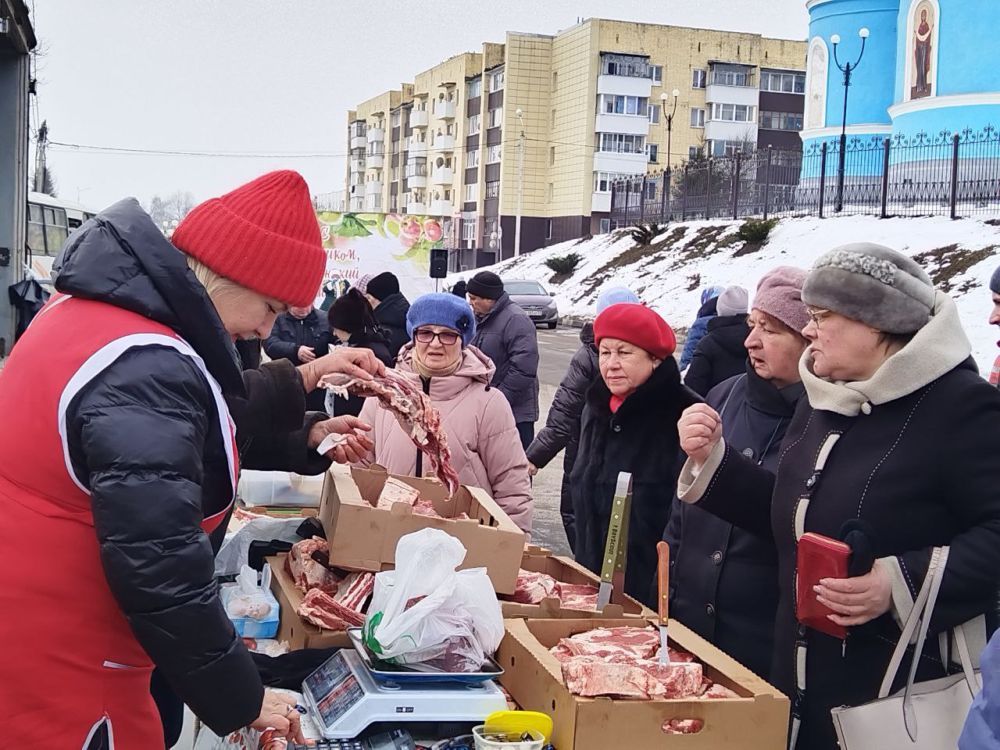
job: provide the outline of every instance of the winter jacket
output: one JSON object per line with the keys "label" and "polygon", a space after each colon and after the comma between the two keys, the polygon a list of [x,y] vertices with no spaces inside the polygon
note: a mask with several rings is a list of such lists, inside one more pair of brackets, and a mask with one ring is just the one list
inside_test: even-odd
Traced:
{"label": "winter jacket", "polygon": [[993,635],[980,660],[983,688],[975,698],[965,723],[958,745],[959,750],[994,750],[1000,746],[1000,632]]}
{"label": "winter jacket", "polygon": [[[788,695],[796,695],[796,659],[805,658],[805,696],[792,707],[802,720],[798,747],[820,750],[837,747],[829,710],[836,705],[856,705],[874,699],[901,628],[925,575],[933,545],[950,545],[950,555],[931,624],[932,635],[986,613],[995,598],[1000,557],[1000,467],[995,448],[1000,442],[1000,392],[978,377],[954,302],[939,291],[930,322],[867,381],[835,384],[811,373],[808,350],[799,366],[807,393],[787,431],[776,475],[754,465],[721,440],[695,479],[686,466],[679,483],[680,498],[761,535],[773,534],[778,554],[779,590],[771,681]],[[795,618],[796,539],[806,530],[838,538],[845,523],[859,518],[872,529],[874,552],[892,578],[892,607],[888,613],[852,631],[845,642],[803,627],[804,653],[796,645],[800,630]],[[917,671],[917,680],[941,676],[943,669],[935,638],[929,638]],[[905,679],[909,667],[904,659],[896,687]]]}
{"label": "winter jacket", "polygon": [[679,367],[682,372],[689,366],[699,343],[706,333],[709,321],[716,317],[718,297],[713,297],[702,305],[697,314],[694,322],[687,333],[685,344],[680,361]]}
{"label": "winter jacket", "polygon": [[[347,346],[353,348],[369,348],[386,367],[392,367],[396,359],[390,353],[386,340],[381,332],[364,332],[366,333],[353,334]],[[358,416],[365,401],[363,397],[351,395],[346,398],[334,395],[331,391],[325,394],[325,411],[332,416]]]}
{"label": "winter jacket", "polygon": [[575,525],[573,511],[571,475],[578,449],[581,418],[587,391],[600,376],[592,323],[586,323],[580,333],[581,346],[571,359],[569,367],[556,392],[548,413],[545,427],[539,432],[527,450],[527,459],[539,469],[545,466],[564,448],[563,472],[561,490],[560,511],[570,548],[575,547]]}
{"label": "winter jacket", "polygon": [[[131,737],[158,735],[147,747],[162,746],[162,731],[148,692],[150,661],[158,666],[185,703],[218,734],[226,734],[257,718],[263,694],[256,668],[222,608],[214,578],[213,541],[221,539],[236,482],[233,440],[226,400],[247,399],[235,349],[205,291],[188,268],[183,255],[170,245],[134,200],[124,200],[102,213],[69,241],[55,286],[64,295],[42,312],[12,354],[0,379],[0,399],[5,415],[0,444],[6,459],[0,473],[0,545],[16,558],[19,539],[44,540],[57,567],[32,554],[30,575],[0,575],[0,609],[19,612],[0,626],[0,636],[27,651],[48,685],[44,693],[32,694],[21,677],[3,672],[14,667],[9,658],[0,669],[0,701],[15,718],[12,730],[31,746],[53,746],[31,741],[34,726],[23,735],[16,717],[31,718],[48,706],[65,720],[65,685],[74,685],[73,709],[96,702],[97,721],[108,725],[124,748]],[[68,383],[59,400],[50,391],[71,361],[65,359],[82,338],[105,344]],[[27,410],[42,424],[59,408],[61,449],[43,452],[39,427],[19,422],[18,413]],[[67,660],[65,641],[44,636],[54,622],[73,637],[73,659]],[[63,316],[92,323],[49,330]],[[38,389],[20,388],[25,376],[37,377]],[[58,482],[72,490],[63,495],[44,489]],[[31,537],[26,537],[23,514],[33,514]],[[201,526],[210,518],[217,531],[211,539]],[[108,661],[86,664],[97,648]],[[30,454],[20,456],[24,442],[32,443]],[[117,338],[115,330],[142,332]],[[9,496],[20,493],[23,501],[11,504]],[[18,639],[3,628],[21,628]],[[100,607],[97,620],[87,614]],[[259,417],[266,409],[247,412]]]}
{"label": "winter jacket", "polygon": [[698,345],[684,380],[685,384],[700,395],[706,395],[714,386],[731,377],[744,372],[748,356],[744,344],[749,334],[749,329],[746,323],[746,314],[732,316],[716,317],[708,322],[706,335],[702,338]]}
{"label": "winter jacket", "polygon": [[[771,537],[761,537],[733,525],[697,507],[675,499],[664,539],[671,547],[670,612],[676,618],[759,675],[769,675],[773,643],[774,615],[778,599],[776,551]],[[780,390],[762,378],[748,364],[746,372],[725,381],[710,391],[705,401],[721,414],[724,438],[732,448],[770,472],[776,468],[784,435],[804,390],[800,382]]]}
{"label": "winter jacket", "polygon": [[610,392],[602,379],[598,379],[588,391],[582,419],[579,448],[572,473],[574,513],[576,524],[575,560],[600,575],[614,494],[620,472],[631,472],[633,491],[627,550],[625,590],[630,595],[649,604],[650,582],[656,570],[656,544],[661,538],[668,520],[679,462],[679,442],[676,425],[682,411],[698,398],[681,384],[676,363],[671,357],[660,364],[645,383],[629,395],[613,415],[610,409]]}
{"label": "winter jacket", "polygon": [[410,337],[407,332],[406,317],[411,303],[400,293],[395,293],[386,297],[374,310],[374,316],[388,342],[388,348],[394,362],[403,346],[410,342]]}
{"label": "winter jacket", "polygon": [[[301,346],[312,347],[317,358],[328,353],[332,338],[325,319],[315,308],[304,318],[299,319],[289,313],[280,314],[275,321],[271,334],[263,343],[264,351],[271,360],[285,359],[296,365],[302,365],[297,352]],[[324,407],[325,392],[318,389],[307,395],[306,402],[309,409],[313,411],[322,411]]]}
{"label": "winter jacket", "polygon": [[[455,468],[463,484],[484,488],[516,524],[526,532],[530,532],[533,512],[527,464],[510,408],[500,392],[489,385],[495,367],[482,352],[471,346],[464,350],[462,363],[453,375],[422,380],[413,369],[412,344],[403,348],[396,368],[420,382],[440,414]],[[391,473],[408,476],[417,475],[418,450],[392,414],[379,406],[377,399],[368,398],[360,414],[360,419],[374,428],[369,435],[375,446],[368,462],[379,464]],[[429,467],[423,460],[424,474]]]}
{"label": "winter jacket", "polygon": [[512,409],[516,423],[535,422],[539,415],[538,397],[539,393],[537,332],[534,324],[524,311],[510,300],[505,291],[497,301],[492,311],[477,322],[477,332],[473,344],[491,360],[497,369],[491,384],[507,397]]}
{"label": "winter jacket", "polygon": [[251,339],[240,339],[235,342],[235,346],[243,370],[250,370],[258,368],[261,364],[262,358],[261,354],[262,350],[262,344],[260,339],[253,338]]}

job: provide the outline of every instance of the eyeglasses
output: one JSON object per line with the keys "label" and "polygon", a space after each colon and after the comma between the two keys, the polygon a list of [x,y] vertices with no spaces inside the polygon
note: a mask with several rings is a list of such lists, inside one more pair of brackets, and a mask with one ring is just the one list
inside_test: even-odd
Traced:
{"label": "eyeglasses", "polygon": [[414,337],[417,342],[427,344],[432,343],[436,337],[442,345],[447,346],[453,345],[459,340],[459,334],[452,331],[443,331],[437,332],[427,329],[419,329],[414,332]]}
{"label": "eyeglasses", "polygon": [[807,308],[806,312],[809,319],[818,329],[821,323],[821,322],[831,315],[833,312],[827,309]]}

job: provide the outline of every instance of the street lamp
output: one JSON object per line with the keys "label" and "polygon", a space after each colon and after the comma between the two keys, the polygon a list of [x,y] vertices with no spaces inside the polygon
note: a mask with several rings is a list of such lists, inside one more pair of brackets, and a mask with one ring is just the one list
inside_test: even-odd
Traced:
{"label": "street lamp", "polygon": [[860,63],[864,53],[866,42],[870,32],[868,28],[862,27],[858,33],[861,40],[861,48],[858,58],[853,64],[848,61],[844,66],[840,63],[837,53],[838,46],[841,41],[839,34],[831,35],[831,42],[833,46],[834,59],[838,68],[844,75],[844,97],[842,123],[842,130],[840,138],[836,212],[842,211],[845,174],[846,142],[846,123],[849,87],[851,83],[851,76]]}
{"label": "street lamp", "polygon": [[515,113],[518,120],[520,129],[519,138],[518,171],[518,185],[517,206],[515,224],[515,232],[514,245],[515,257],[520,256],[521,240],[521,225],[523,202],[524,176],[525,134],[523,116],[523,110],[518,108]]}
{"label": "street lamp", "polygon": [[[668,171],[670,171],[671,163],[672,124],[678,104],[679,90],[674,88],[670,96],[665,92],[661,93],[662,108],[666,119],[667,135],[667,145],[666,166]],[[667,115],[667,102],[671,95],[674,103],[671,112]]]}

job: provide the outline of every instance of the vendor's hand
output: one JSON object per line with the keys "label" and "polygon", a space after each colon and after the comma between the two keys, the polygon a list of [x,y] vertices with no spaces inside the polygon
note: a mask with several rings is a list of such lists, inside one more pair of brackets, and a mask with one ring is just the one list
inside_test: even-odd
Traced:
{"label": "vendor's hand", "polygon": [[678,433],[680,440],[680,446],[693,462],[696,468],[700,468],[707,460],[712,450],[722,437],[722,427],[721,418],[717,412],[706,404],[699,403],[688,407],[682,414],[678,424]]}
{"label": "vendor's hand", "polygon": [[539,470],[533,463],[529,462],[528,465],[528,470],[529,476],[536,476]]}
{"label": "vendor's hand", "polygon": [[847,627],[865,624],[889,611],[891,604],[891,578],[883,563],[877,560],[871,571],[867,575],[843,579],[822,579],[814,588],[818,601],[832,610],[835,614],[828,615],[829,619],[838,625]]}
{"label": "vendor's hand", "polygon": [[332,349],[329,354],[316,358],[298,368],[302,376],[304,389],[308,393],[315,389],[323,376],[330,374],[339,373],[362,380],[371,380],[373,375],[380,376],[385,374],[385,366],[370,349],[341,346]]}
{"label": "vendor's hand", "polygon": [[352,416],[341,416],[318,422],[311,427],[307,442],[309,447],[315,449],[328,434],[347,435],[347,440],[327,453],[327,457],[340,464],[356,463],[367,457],[374,447],[373,441],[363,433],[371,431],[371,426]]}
{"label": "vendor's hand", "polygon": [[271,728],[298,744],[308,744],[301,730],[301,717],[295,706],[295,700],[265,689],[263,703],[259,717],[249,727],[261,731]]}
{"label": "vendor's hand", "polygon": [[311,347],[302,345],[298,348],[297,355],[300,362],[305,363],[311,362],[315,360],[316,356],[314,349]]}

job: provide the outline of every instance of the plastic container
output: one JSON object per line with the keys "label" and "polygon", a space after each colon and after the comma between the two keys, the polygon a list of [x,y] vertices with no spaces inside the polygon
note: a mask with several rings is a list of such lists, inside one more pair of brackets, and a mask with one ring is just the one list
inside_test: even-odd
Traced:
{"label": "plastic container", "polygon": [[246,506],[319,508],[324,480],[323,476],[304,476],[289,472],[271,471],[243,470],[240,476],[238,495]]}
{"label": "plastic container", "polygon": [[[271,573],[269,565],[264,565],[262,584],[257,583],[256,571],[246,566],[242,569],[237,583],[223,586],[220,590],[220,597],[229,618],[240,636],[245,638],[268,639],[273,638],[277,635],[280,619],[280,605],[270,589]],[[230,602],[233,598],[250,594],[255,601],[259,596],[271,607],[264,618],[240,617],[230,614]]]}
{"label": "plastic container", "polygon": [[[544,744],[544,738],[542,734],[534,730],[526,730],[522,733],[511,733],[506,735],[510,741],[499,741],[491,738],[501,735],[485,731],[485,725],[474,726],[472,730],[474,738],[476,750],[541,750]],[[532,739],[526,740],[521,739],[524,735],[529,735]]]}

